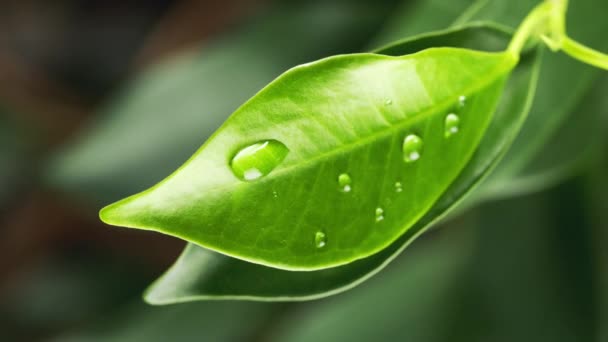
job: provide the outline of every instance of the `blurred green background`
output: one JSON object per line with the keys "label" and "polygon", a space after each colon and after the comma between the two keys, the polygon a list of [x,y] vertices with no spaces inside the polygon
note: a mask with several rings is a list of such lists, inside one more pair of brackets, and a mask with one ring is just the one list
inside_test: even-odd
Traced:
{"label": "blurred green background", "polygon": [[[153,185],[184,162],[232,111],[280,73],[293,66],[334,54],[365,51],[396,39],[473,20],[489,20],[514,28],[537,1],[473,0],[160,0],[156,1],[80,0],[39,1],[25,0],[0,3],[0,341],[512,341],[608,341],[608,143],[608,76],[556,54],[545,53],[536,97],[529,119],[510,153],[476,198],[480,204],[424,235],[378,275],[347,293],[312,302],[282,303],[212,301],[152,308],[141,301],[141,292],[172,263],[186,243],[153,233],[104,226],[97,218],[99,207]],[[569,17],[572,36],[603,51],[608,51],[606,0],[573,0]]]}

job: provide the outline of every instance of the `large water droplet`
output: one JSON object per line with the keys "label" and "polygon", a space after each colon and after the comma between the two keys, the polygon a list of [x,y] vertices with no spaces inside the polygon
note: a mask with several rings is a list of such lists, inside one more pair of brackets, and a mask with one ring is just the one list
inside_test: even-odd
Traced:
{"label": "large water droplet", "polygon": [[395,189],[396,190],[394,191],[399,193],[403,191],[402,184],[401,182],[396,182],[394,185]]}
{"label": "large water droplet", "polygon": [[421,156],[422,151],[423,143],[422,139],[418,136],[413,134],[409,134],[404,140],[402,149],[403,149],[404,160],[409,163],[417,161]]}
{"label": "large water droplet", "polygon": [[376,222],[380,222],[380,221],[384,220],[384,210],[382,208],[378,207],[375,211],[375,218]]}
{"label": "large water droplet", "polygon": [[247,181],[255,181],[268,174],[281,163],[288,154],[289,150],[284,144],[276,140],[267,140],[252,144],[238,151],[232,159],[230,165],[233,172],[239,179]]}
{"label": "large water droplet", "polygon": [[449,113],[445,118],[444,129],[444,135],[447,139],[448,138],[456,134],[459,130],[460,120],[459,116],[453,113]]}
{"label": "large water droplet", "polygon": [[325,233],[321,231],[318,231],[315,233],[314,240],[315,247],[320,248],[326,247],[325,246],[327,242],[326,235]]}
{"label": "large water droplet", "polygon": [[350,176],[346,173],[343,173],[339,175],[338,179],[338,183],[340,187],[340,189],[344,192],[350,192],[352,189],[351,185],[352,181]]}

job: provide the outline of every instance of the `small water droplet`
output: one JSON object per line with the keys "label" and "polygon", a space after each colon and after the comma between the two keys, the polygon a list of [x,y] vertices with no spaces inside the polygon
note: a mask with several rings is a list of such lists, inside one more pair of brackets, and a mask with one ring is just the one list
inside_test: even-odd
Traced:
{"label": "small water droplet", "polygon": [[338,176],[338,183],[340,187],[340,189],[344,192],[349,192],[353,189],[351,185],[352,181],[350,175],[346,173],[343,173]]}
{"label": "small water droplet", "polygon": [[444,135],[447,139],[448,138],[458,133],[459,129],[460,120],[459,116],[453,113],[449,113],[445,118],[444,129]]}
{"label": "small water droplet", "polygon": [[458,106],[459,108],[463,108],[466,104],[466,100],[467,100],[466,96],[462,95],[460,97],[459,95],[458,102]]}
{"label": "small water droplet", "polygon": [[403,191],[402,187],[402,183],[400,182],[396,182],[394,185],[395,189],[396,190],[394,191],[399,193]]}
{"label": "small water droplet", "polygon": [[282,143],[276,140],[265,140],[248,146],[238,151],[232,159],[230,165],[233,172],[239,179],[247,181],[254,181],[259,179],[268,174],[281,163],[290,150]]}
{"label": "small water droplet", "polygon": [[277,191],[273,191],[272,194],[274,198],[278,198],[278,194]]}
{"label": "small water droplet", "polygon": [[392,99],[386,99],[385,101],[385,105],[392,105],[393,102]]}
{"label": "small water droplet", "polygon": [[317,231],[315,234],[314,239],[314,243],[317,248],[324,248],[327,242],[326,235],[325,233],[321,231]]}
{"label": "small water droplet", "polygon": [[380,221],[384,220],[384,210],[382,208],[378,207],[375,211],[375,216],[376,222],[380,222]]}
{"label": "small water droplet", "polygon": [[402,149],[403,149],[404,160],[409,163],[414,162],[420,159],[423,145],[423,140],[418,136],[413,134],[409,134],[404,140]]}

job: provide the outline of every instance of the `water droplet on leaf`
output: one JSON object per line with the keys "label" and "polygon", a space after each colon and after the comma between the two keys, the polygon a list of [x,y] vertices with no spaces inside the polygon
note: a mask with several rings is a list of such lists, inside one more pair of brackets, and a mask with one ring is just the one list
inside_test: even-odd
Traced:
{"label": "water droplet on leaf", "polygon": [[467,100],[466,96],[462,95],[460,97],[459,95],[458,103],[458,107],[463,109],[466,104],[466,100]]}
{"label": "water droplet on leaf", "polygon": [[414,162],[420,159],[423,145],[423,140],[418,136],[413,134],[409,134],[404,140],[402,149],[403,149],[404,160],[409,163]]}
{"label": "water droplet on leaf", "polygon": [[338,183],[340,187],[340,189],[344,192],[350,192],[352,188],[351,185],[352,181],[350,176],[347,173],[343,173],[339,175],[338,179]]}
{"label": "water droplet on leaf", "polygon": [[378,207],[375,211],[375,216],[376,222],[379,222],[383,220],[384,218],[384,210],[382,208]]}
{"label": "water droplet on leaf", "polygon": [[239,179],[247,181],[254,181],[259,179],[268,174],[280,164],[288,154],[289,150],[284,144],[276,140],[267,140],[252,144],[238,151],[232,159],[230,165],[233,172]]}
{"label": "water droplet on leaf", "polygon": [[385,101],[385,105],[392,105],[393,101],[390,99],[386,99]]}
{"label": "water droplet on leaf", "polygon": [[325,247],[326,243],[326,235],[325,233],[321,231],[317,231],[315,234],[314,239],[315,246],[318,248],[322,248]]}
{"label": "water droplet on leaf", "polygon": [[449,113],[445,118],[444,129],[444,134],[446,138],[448,138],[458,133],[459,129],[460,120],[459,116],[453,113]]}
{"label": "water droplet on leaf", "polygon": [[395,192],[399,192],[398,193],[402,192],[403,188],[402,190],[402,184],[401,182],[397,182],[394,184],[395,190]]}

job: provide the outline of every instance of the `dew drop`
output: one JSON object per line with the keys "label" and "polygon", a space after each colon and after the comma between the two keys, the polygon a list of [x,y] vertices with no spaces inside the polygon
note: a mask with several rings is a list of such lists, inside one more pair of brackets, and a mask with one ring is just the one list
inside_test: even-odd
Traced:
{"label": "dew drop", "polygon": [[392,105],[393,101],[390,99],[386,99],[385,101],[385,105],[388,105],[386,106]]}
{"label": "dew drop", "polygon": [[376,222],[380,222],[380,221],[384,220],[384,210],[382,208],[378,207],[375,211],[375,218]]}
{"label": "dew drop", "polygon": [[273,191],[272,194],[274,198],[278,198],[278,194],[277,191]]}
{"label": "dew drop", "polygon": [[458,107],[463,109],[466,104],[466,100],[467,100],[466,96],[462,95],[460,97],[459,95],[458,102]]}
{"label": "dew drop", "polygon": [[234,174],[240,179],[246,181],[254,181],[259,179],[268,174],[280,164],[288,154],[289,150],[284,144],[276,140],[265,140],[250,145],[238,151],[231,160],[230,166]]}
{"label": "dew drop", "polygon": [[350,176],[346,173],[343,173],[338,176],[338,183],[340,187],[340,189],[344,192],[350,192],[352,189],[352,184],[351,186],[352,181]]}
{"label": "dew drop", "polygon": [[397,182],[394,184],[395,190],[395,192],[399,193],[403,191],[402,184],[401,182]]}
{"label": "dew drop", "polygon": [[423,145],[423,140],[418,136],[413,134],[409,134],[404,140],[402,149],[403,149],[404,160],[409,163],[414,162],[420,159]]}
{"label": "dew drop", "polygon": [[325,233],[321,231],[317,231],[315,234],[314,239],[314,243],[317,248],[322,248],[326,246],[326,235]]}
{"label": "dew drop", "polygon": [[460,120],[459,116],[453,113],[449,113],[445,118],[444,129],[444,135],[447,139],[448,138],[458,133],[459,129]]}

